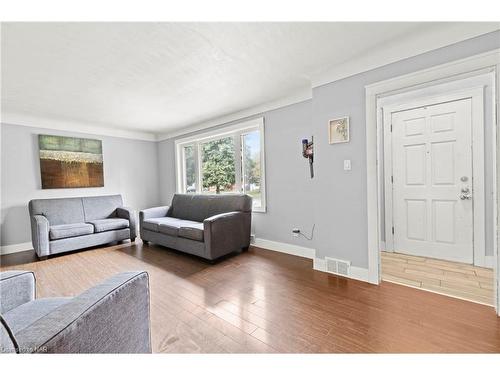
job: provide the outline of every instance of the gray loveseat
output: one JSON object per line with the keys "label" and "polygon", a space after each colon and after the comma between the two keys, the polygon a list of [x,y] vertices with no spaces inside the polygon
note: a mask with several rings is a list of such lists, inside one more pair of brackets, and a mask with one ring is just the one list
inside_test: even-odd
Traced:
{"label": "gray loveseat", "polygon": [[29,201],[29,211],[31,220],[32,238],[32,244],[38,256],[43,259],[49,255],[70,251],[128,239],[135,240],[136,234],[135,216],[133,210],[123,207],[122,195],[111,195],[109,196],[101,196],[70,198],[48,199],[37,199]]}
{"label": "gray loveseat", "polygon": [[116,275],[96,286],[73,298],[47,298],[35,299],[36,287],[34,273],[27,271],[8,271],[0,273],[0,353],[151,353],[150,326],[150,310],[149,281],[147,272],[127,272]]}
{"label": "gray loveseat", "polygon": [[251,196],[240,194],[214,195],[175,194],[170,206],[157,207],[144,210],[139,213],[141,239],[146,243],[151,242],[211,260],[214,260],[229,253],[248,248],[250,241],[252,201]]}

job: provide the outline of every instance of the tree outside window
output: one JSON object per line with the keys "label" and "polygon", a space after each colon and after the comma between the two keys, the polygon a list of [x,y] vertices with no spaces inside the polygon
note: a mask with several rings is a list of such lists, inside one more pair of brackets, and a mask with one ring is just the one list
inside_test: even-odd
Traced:
{"label": "tree outside window", "polygon": [[219,195],[222,192],[233,191],[235,183],[235,165],[234,156],[235,158],[234,142],[232,137],[228,137],[212,141],[202,144],[202,178],[204,191],[208,192],[212,191]]}

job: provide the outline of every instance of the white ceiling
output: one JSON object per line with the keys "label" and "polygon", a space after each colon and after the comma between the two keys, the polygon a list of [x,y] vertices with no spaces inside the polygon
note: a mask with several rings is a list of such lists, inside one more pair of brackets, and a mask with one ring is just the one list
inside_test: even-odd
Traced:
{"label": "white ceiling", "polygon": [[[68,124],[68,130],[75,124],[86,124],[95,127],[163,134],[306,91],[322,75],[335,73],[336,66],[343,69],[376,55],[382,57],[380,63],[386,62],[383,57],[408,57],[408,52],[398,55],[395,51],[411,48],[415,54],[484,33],[498,29],[498,23],[294,23],[2,23],[2,52],[2,113],[5,118],[42,118]],[[421,36],[416,47],[415,36]]]}

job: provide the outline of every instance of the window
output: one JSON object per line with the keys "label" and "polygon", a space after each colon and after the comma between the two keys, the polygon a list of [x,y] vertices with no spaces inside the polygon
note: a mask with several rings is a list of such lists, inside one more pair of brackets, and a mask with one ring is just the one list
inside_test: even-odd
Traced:
{"label": "window", "polygon": [[243,192],[253,197],[253,211],[265,212],[265,177],[264,154],[264,131],[263,118],[260,118],[215,131],[205,133],[192,137],[176,140],[177,190],[182,193],[220,194]]}

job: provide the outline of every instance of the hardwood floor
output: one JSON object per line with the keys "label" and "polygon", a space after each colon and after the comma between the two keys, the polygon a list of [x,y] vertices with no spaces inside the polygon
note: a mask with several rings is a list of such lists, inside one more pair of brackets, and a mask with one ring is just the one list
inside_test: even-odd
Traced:
{"label": "hardwood floor", "polygon": [[494,305],[494,279],[493,270],[466,264],[448,261],[388,252],[381,252],[382,280],[389,281],[420,288],[427,290],[492,306]]}
{"label": "hardwood floor", "polygon": [[377,286],[312,270],[311,260],[251,247],[249,251],[226,259],[212,266],[199,259],[156,246],[143,246],[140,241],[136,244],[127,244],[78,252],[51,258],[45,261],[36,261],[32,252],[1,256],[1,269],[24,269],[36,271],[38,297],[65,296],[75,295],[118,272],[128,270],[146,270],[150,273],[151,295],[152,342],[154,352],[172,353],[303,352],[500,352],[500,321],[493,308],[387,282]]}

